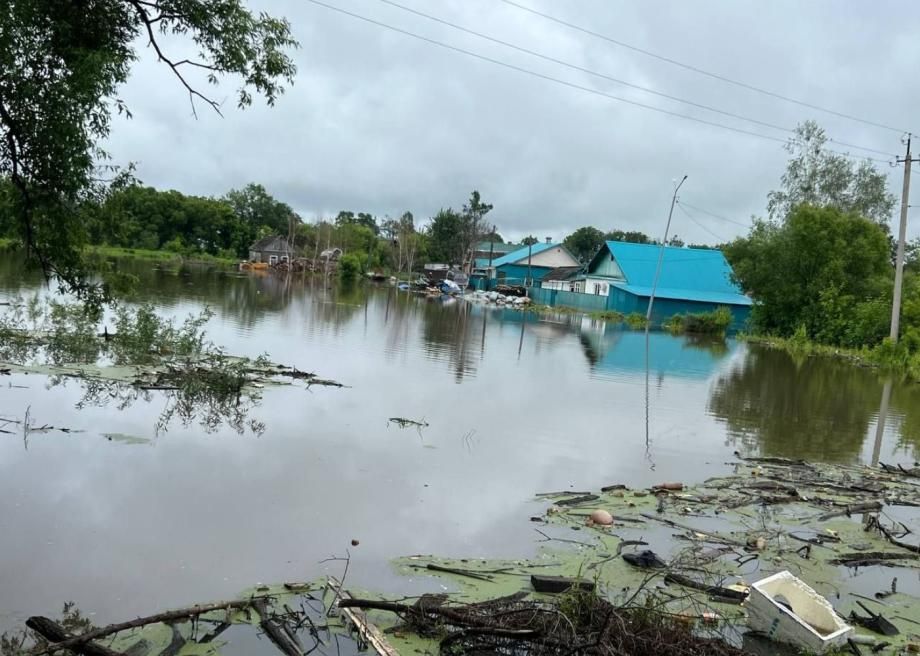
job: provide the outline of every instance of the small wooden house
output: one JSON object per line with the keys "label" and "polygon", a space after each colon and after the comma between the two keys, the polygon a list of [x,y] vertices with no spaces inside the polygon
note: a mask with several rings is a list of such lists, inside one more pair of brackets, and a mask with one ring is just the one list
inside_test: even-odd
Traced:
{"label": "small wooden house", "polygon": [[272,265],[282,262],[289,262],[293,257],[293,249],[289,243],[283,238],[279,236],[269,236],[256,241],[249,248],[249,262],[265,263]]}

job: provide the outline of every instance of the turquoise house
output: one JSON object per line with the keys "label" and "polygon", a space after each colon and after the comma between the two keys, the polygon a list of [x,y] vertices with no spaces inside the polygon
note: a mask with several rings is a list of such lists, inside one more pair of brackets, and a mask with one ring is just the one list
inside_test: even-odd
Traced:
{"label": "turquoise house", "polygon": [[537,284],[548,273],[559,267],[579,266],[578,260],[561,244],[547,242],[522,247],[493,261],[490,278],[494,284],[505,284],[514,285]]}
{"label": "turquoise house", "polygon": [[[706,312],[723,306],[729,308],[734,318],[734,328],[742,328],[750,314],[752,303],[732,279],[732,269],[720,250],[712,249],[684,248],[665,246],[653,307],[653,322],[658,323],[676,314]],[[585,277],[585,294],[607,297],[606,308],[627,314],[636,312],[646,314],[655,279],[661,249],[659,245],[607,241],[589,263]]]}

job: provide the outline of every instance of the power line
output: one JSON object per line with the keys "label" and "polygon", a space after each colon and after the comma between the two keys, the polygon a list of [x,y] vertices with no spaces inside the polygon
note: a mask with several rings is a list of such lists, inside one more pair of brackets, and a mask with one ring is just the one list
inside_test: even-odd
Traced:
{"label": "power line", "polygon": [[902,134],[909,131],[841,112],[787,96],[687,64],[678,60],[661,55],[618,40],[608,36],[558,18],[510,0],[498,0],[508,5],[551,21],[569,28],[612,43],[619,46],[702,75],[758,93],[815,110],[820,111],[843,118]]}
{"label": "power line", "polygon": [[[451,28],[529,55],[618,84],[653,95],[728,117],[784,132],[795,134],[795,129],[720,109],[716,107],[686,99],[633,83],[563,60],[545,54],[471,29],[444,19],[415,9],[391,0],[377,0],[382,3],[446,26]],[[847,143],[828,138],[828,140],[841,146],[883,155],[893,159],[896,155],[884,150]]]}
{"label": "power line", "polygon": [[[618,96],[590,87],[571,82],[522,67],[455,46],[370,18],[326,3],[319,0],[306,0],[311,3],[373,25],[393,31],[451,51],[456,52],[537,78],[634,106],[663,114],[738,133],[784,144],[789,142],[785,139],[752,131],[664,109]],[[864,159],[888,164],[889,160],[867,157],[857,157],[844,152],[828,149],[829,151],[855,159]]]}
{"label": "power line", "polygon": [[677,205],[681,212],[697,225],[699,227],[722,243],[729,241],[717,234],[703,224],[693,216],[692,216],[688,210],[684,208],[682,203],[678,200]]}
{"label": "power line", "polygon": [[746,228],[750,227],[750,223],[745,223],[731,219],[725,217],[695,206],[685,202],[681,201],[681,204],[691,209],[711,217]]}

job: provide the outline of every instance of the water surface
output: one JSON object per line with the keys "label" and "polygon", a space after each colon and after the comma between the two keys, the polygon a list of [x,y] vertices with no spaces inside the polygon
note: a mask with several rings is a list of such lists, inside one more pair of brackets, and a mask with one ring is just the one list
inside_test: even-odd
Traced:
{"label": "water surface", "polygon": [[[722,470],[734,451],[836,462],[889,462],[910,462],[920,451],[920,388],[895,382],[880,442],[875,437],[884,380],[878,373],[833,360],[805,359],[732,341],[715,342],[652,334],[647,378],[644,335],[619,326],[576,317],[543,318],[451,300],[428,299],[370,285],[335,291],[307,281],[195,268],[163,269],[148,263],[120,263],[141,277],[140,298],[179,318],[209,306],[217,313],[208,328],[210,337],[234,354],[271,358],[346,384],[344,389],[296,386],[268,389],[251,415],[267,428],[259,435],[223,424],[215,431],[175,421],[160,435],[153,430],[166,400],[159,394],[119,409],[117,403],[78,405],[86,393],[77,380],[55,385],[45,376],[13,375],[0,380],[0,416],[21,418],[28,407],[36,421],[82,430],[72,434],[0,434],[0,626],[58,609],[64,600],[75,600],[99,622],[235,594],[257,582],[311,579],[342,564],[319,561],[351,551],[351,585],[386,590],[410,589],[417,583],[394,576],[387,563],[391,557],[415,553],[513,558],[533,554],[535,535],[528,518],[544,507],[532,499],[535,492],[590,489],[612,483],[647,485],[669,480],[696,482]],[[0,262],[0,299],[37,292],[42,281]],[[394,416],[423,420],[430,425],[420,431],[387,423]],[[123,441],[105,439],[105,433],[120,433],[144,439]]]}

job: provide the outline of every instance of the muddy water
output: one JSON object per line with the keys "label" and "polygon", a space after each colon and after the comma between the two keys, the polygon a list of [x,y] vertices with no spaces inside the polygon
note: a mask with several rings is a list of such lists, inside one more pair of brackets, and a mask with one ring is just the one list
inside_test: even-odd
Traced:
{"label": "muddy water", "polygon": [[[590,489],[609,483],[649,484],[671,479],[696,481],[722,470],[734,451],[843,462],[908,462],[920,455],[920,387],[894,383],[880,441],[875,439],[884,380],[875,372],[828,360],[804,360],[731,341],[720,343],[652,335],[646,379],[644,336],[617,326],[575,318],[543,319],[448,300],[426,299],[372,286],[332,291],[303,282],[201,269],[160,270],[147,263],[123,264],[141,277],[141,296],[168,315],[183,316],[209,306],[216,312],[208,335],[232,353],[272,358],[347,384],[347,389],[288,387],[266,390],[252,417],[266,425],[262,435],[174,422],[160,435],[153,430],[166,399],[156,394],[121,409],[117,402],[81,404],[86,390],[74,380],[61,385],[41,376],[14,375],[0,379],[0,417],[22,417],[28,407],[35,421],[84,431],[68,434],[0,433],[0,627],[34,613],[49,613],[73,599],[99,622],[192,602],[232,596],[257,582],[303,579],[341,570],[341,561],[319,562],[351,551],[351,585],[379,589],[411,589],[419,583],[395,577],[386,564],[391,557],[415,553],[502,557],[532,555],[535,535],[527,518],[543,507],[532,500],[535,492]],[[0,263],[0,298],[36,292],[41,281]],[[424,420],[429,426],[419,430],[387,424],[395,416]],[[106,439],[108,432],[132,436],[129,440]]]}

